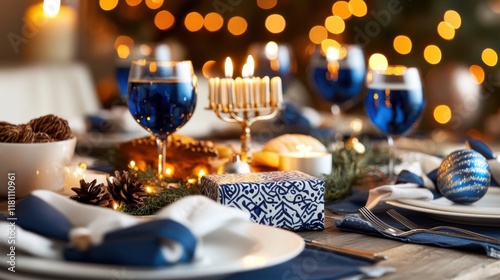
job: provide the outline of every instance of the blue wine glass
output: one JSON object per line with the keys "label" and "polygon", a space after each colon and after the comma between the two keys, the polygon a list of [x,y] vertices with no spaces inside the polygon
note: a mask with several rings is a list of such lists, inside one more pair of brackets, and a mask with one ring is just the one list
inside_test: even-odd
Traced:
{"label": "blue wine glass", "polygon": [[394,166],[396,155],[396,151],[393,139],[393,136],[400,136],[410,131],[416,124],[423,112],[425,106],[425,102],[420,74],[417,68],[400,66],[390,66],[385,70],[369,70],[366,81],[367,89],[367,94],[365,100],[365,109],[372,124],[388,137],[389,153],[389,178],[393,179],[395,175],[394,170]]}
{"label": "blue wine glass", "polygon": [[341,108],[345,109],[354,105],[361,95],[365,81],[366,73],[366,67],[364,54],[360,46],[356,45],[340,45],[328,47],[324,52],[320,46],[316,46],[310,60],[309,67],[309,73],[311,82],[319,95],[324,99],[332,103],[332,111],[335,123],[339,121]]}
{"label": "blue wine glass", "polygon": [[160,177],[165,175],[167,137],[183,126],[191,117],[195,109],[197,98],[197,78],[194,73],[191,61],[136,60],[131,63],[130,73],[128,81],[128,106],[131,113],[135,120],[144,128],[156,137],[158,149],[158,174]]}

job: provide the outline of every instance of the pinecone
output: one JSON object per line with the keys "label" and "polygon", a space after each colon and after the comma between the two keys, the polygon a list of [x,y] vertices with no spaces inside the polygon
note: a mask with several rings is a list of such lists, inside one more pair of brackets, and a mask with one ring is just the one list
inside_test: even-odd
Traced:
{"label": "pinecone", "polygon": [[112,208],[112,203],[111,196],[108,192],[107,194],[104,184],[100,184],[96,185],[97,180],[95,179],[89,183],[85,182],[85,180],[81,178],[80,183],[80,188],[70,188],[77,194],[70,197],[70,198],[79,202],[87,204],[94,205]]}
{"label": "pinecone", "polygon": [[106,179],[108,184],[107,189],[115,201],[120,204],[123,203],[127,205],[132,205],[139,206],[143,204],[144,197],[146,199],[147,194],[144,188],[144,185],[137,180],[137,178],[132,175],[128,172],[123,170],[121,175],[119,171],[114,171],[115,176],[112,180]]}

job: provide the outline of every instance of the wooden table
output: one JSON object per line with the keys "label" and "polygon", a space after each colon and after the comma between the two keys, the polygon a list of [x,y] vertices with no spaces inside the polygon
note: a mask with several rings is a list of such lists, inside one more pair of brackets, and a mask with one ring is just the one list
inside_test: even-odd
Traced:
{"label": "wooden table", "polygon": [[[377,263],[380,265],[394,267],[397,271],[375,279],[385,280],[389,279],[406,280],[413,279],[418,280],[445,279],[465,280],[466,279],[500,279],[500,259],[490,258],[483,254],[466,252],[457,250],[430,246],[407,243],[391,240],[383,238],[348,232],[342,232],[333,225],[332,219],[326,219],[326,229],[322,231],[309,231],[297,233],[300,235],[307,238],[313,239],[325,244],[368,251],[378,252],[383,255],[387,255],[388,259]],[[326,211],[327,216],[336,216],[330,212]]]}

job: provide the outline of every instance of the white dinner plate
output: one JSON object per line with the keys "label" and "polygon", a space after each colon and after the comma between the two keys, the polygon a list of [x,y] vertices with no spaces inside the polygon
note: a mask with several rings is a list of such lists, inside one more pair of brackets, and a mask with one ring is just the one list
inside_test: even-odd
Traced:
{"label": "white dinner plate", "polygon": [[434,210],[439,210],[448,212],[459,213],[471,214],[490,215],[495,215],[500,218],[500,188],[496,187],[489,187],[487,192],[484,197],[474,203],[467,205],[454,203],[454,202],[443,197],[429,201],[420,200],[414,199],[403,199],[397,200],[401,203],[422,208],[426,208]]}
{"label": "white dinner plate", "polygon": [[304,248],[304,240],[298,235],[289,231],[259,224],[248,223],[236,228],[217,231],[207,236],[203,241],[205,250],[203,258],[187,264],[181,264],[170,267],[153,269],[122,266],[116,265],[104,265],[53,260],[26,256],[17,256],[16,273],[7,272],[5,254],[2,258],[3,269],[0,276],[15,276],[19,279],[133,279],[188,279],[213,278],[245,271],[264,268],[284,262],[298,255]]}

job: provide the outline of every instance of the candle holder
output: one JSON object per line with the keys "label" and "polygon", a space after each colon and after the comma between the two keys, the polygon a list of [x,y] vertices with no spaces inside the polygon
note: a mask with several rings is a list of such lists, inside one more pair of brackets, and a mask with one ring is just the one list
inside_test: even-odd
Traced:
{"label": "candle holder", "polygon": [[209,78],[209,106],[208,110],[213,110],[220,119],[226,122],[234,123],[238,123],[242,126],[241,141],[241,160],[245,162],[251,162],[251,132],[250,127],[254,122],[262,120],[268,120],[275,117],[281,107],[283,98],[281,77],[276,77],[270,78],[266,76],[262,78],[258,77],[253,77],[254,63],[252,56],[249,56],[247,62],[243,68],[242,77],[232,78],[233,69],[231,59],[228,57],[225,64],[226,78]]}

